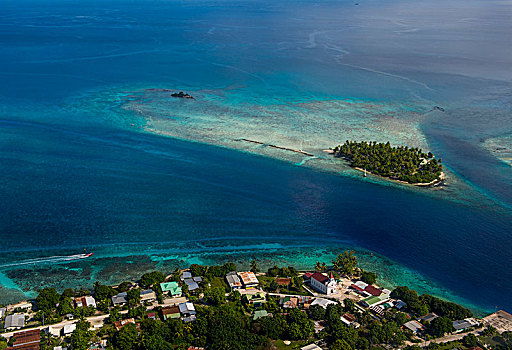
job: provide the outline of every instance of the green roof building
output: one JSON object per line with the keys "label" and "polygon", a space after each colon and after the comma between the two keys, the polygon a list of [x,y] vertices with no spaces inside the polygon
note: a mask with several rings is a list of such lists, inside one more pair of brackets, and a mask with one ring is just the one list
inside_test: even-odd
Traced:
{"label": "green roof building", "polygon": [[182,289],[178,284],[178,283],[173,281],[171,282],[165,282],[160,284],[160,286],[162,290],[163,293],[168,292],[172,296],[181,296],[182,294]]}
{"label": "green roof building", "polygon": [[254,313],[253,320],[256,320],[263,317],[267,317],[268,316],[268,312],[265,310],[256,310]]}

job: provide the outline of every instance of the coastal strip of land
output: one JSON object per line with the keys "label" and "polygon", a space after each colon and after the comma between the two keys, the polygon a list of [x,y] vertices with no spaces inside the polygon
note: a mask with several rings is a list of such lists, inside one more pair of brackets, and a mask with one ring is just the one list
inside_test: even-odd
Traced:
{"label": "coastal strip of land", "polygon": [[476,318],[470,310],[459,305],[427,294],[420,295],[404,285],[391,290],[379,287],[375,273],[361,269],[354,251],[346,251],[337,255],[330,265],[319,261],[311,270],[299,271],[292,266],[273,266],[265,272],[260,270],[256,261],[247,262],[241,272],[234,263],[209,266],[194,264],[185,269],[177,269],[167,276],[158,271],[147,272],[136,281],[129,281],[113,286],[103,285],[97,282],[92,290],[64,290],[61,294],[52,288],[43,288],[35,299],[0,308],[0,316],[4,321],[4,329],[0,336],[0,349],[18,348],[36,350],[59,348],[133,350],[152,348],[193,350],[241,348],[250,350],[285,348],[306,350],[394,348],[411,350],[439,348],[432,344],[437,343],[444,349],[467,349],[479,346],[485,348],[498,342],[508,346],[512,346],[512,315],[501,310],[483,318]]}

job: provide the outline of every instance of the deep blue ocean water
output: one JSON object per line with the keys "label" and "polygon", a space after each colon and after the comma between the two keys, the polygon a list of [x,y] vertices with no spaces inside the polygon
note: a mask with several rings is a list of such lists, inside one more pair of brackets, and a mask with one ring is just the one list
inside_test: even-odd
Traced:
{"label": "deep blue ocean water", "polygon": [[[511,310],[512,268],[509,249],[512,244],[512,170],[479,146],[479,140],[512,132],[509,39],[503,35],[509,28],[510,4],[450,1],[409,5],[404,2],[306,2],[296,1],[273,3],[264,1],[216,2],[146,1],[21,1],[4,1],[0,5],[0,239],[0,302],[15,299],[42,286],[90,285],[94,279],[115,283],[156,267],[167,269],[180,264],[261,258],[264,264],[294,262],[305,267],[348,247],[357,249],[365,266],[387,273],[386,284],[408,283],[419,290],[455,299],[478,310],[492,311],[496,307]],[[459,203],[413,191],[307,169],[282,161],[219,147],[149,134],[128,126],[141,120],[113,105],[104,107],[104,91],[129,91],[156,86],[187,90],[202,89],[232,91],[237,101],[277,98],[286,101],[339,98],[443,104],[449,111],[421,124],[430,144],[450,168],[474,190],[467,197],[484,196],[494,204]],[[96,253],[93,260],[68,262],[51,257],[79,253],[85,248]],[[492,17],[495,25],[490,29],[485,22]],[[475,42],[460,41],[470,36]]]}

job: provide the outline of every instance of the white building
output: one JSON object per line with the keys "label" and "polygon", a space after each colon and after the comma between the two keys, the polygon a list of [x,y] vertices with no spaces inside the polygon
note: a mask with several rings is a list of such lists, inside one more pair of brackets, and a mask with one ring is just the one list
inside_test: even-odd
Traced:
{"label": "white building", "polygon": [[74,324],[64,325],[63,329],[62,330],[64,336],[67,335],[72,334],[76,329],[76,323]]}
{"label": "white building", "polygon": [[313,306],[318,305],[325,309],[329,306],[327,305],[336,305],[337,303],[337,302],[330,300],[322,298],[315,298],[315,299],[311,304],[310,306]]}
{"label": "white building", "polygon": [[96,303],[95,299],[91,296],[87,296],[83,297],[75,298],[75,301],[76,307],[83,307],[87,306],[88,307],[92,307],[96,308]]}
{"label": "white building", "polygon": [[23,314],[15,314],[13,315],[9,315],[5,317],[4,328],[7,329],[19,329],[25,326],[25,315]]}
{"label": "white building", "polygon": [[323,293],[328,295],[336,292],[337,290],[337,283],[333,277],[331,272],[331,276],[330,278],[319,272],[315,272],[311,277],[310,279],[310,283],[313,288]]}
{"label": "white building", "polygon": [[256,288],[258,286],[259,282],[257,278],[254,273],[249,271],[250,272],[238,272],[238,275],[242,281],[245,288],[246,289]]}

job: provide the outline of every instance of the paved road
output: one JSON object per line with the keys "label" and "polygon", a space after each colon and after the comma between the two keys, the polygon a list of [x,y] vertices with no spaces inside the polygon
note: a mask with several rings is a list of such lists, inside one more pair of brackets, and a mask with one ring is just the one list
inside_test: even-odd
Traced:
{"label": "paved road", "polygon": [[478,336],[481,330],[481,328],[478,329],[473,331],[462,333],[450,334],[443,337],[423,342],[418,344],[410,342],[406,342],[406,345],[419,345],[423,347],[428,346],[431,342],[440,343],[448,342],[458,340],[460,340],[465,336],[471,333],[476,335]]}

